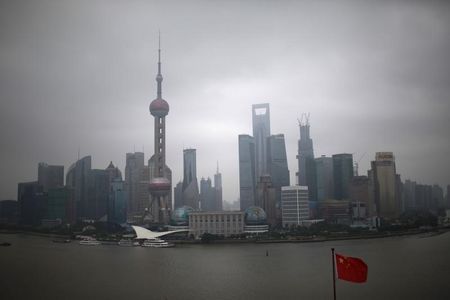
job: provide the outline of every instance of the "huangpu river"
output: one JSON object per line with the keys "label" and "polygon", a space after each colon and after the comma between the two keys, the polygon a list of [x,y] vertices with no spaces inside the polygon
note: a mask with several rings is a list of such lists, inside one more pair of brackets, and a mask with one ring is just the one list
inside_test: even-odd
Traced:
{"label": "huangpu river", "polygon": [[240,244],[178,245],[174,248],[159,249],[153,248],[106,246],[80,246],[76,240],[66,244],[53,243],[51,238],[17,234],[0,234],[0,240],[12,243],[11,247],[0,247],[0,299],[178,299],[332,299],[332,279],[331,248],[344,255],[360,257],[367,263],[369,270],[367,283],[359,284],[337,281],[337,299],[450,299],[450,232],[439,235],[421,235],[364,240],[339,241],[314,243],[278,244]]}

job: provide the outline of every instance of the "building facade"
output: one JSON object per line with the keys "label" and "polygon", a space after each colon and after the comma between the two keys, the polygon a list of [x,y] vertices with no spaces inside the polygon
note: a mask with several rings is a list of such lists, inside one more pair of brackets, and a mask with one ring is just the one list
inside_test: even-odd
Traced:
{"label": "building facade", "polygon": [[277,207],[278,202],[277,195],[280,195],[280,202],[281,200],[281,187],[279,188],[280,194],[277,193],[278,189],[273,186],[272,180],[270,175],[266,175],[264,176],[260,176],[260,179],[257,185],[256,196],[257,194],[255,206],[262,208],[265,211],[267,219],[267,223],[272,226],[277,225],[281,219],[281,211],[279,214]]}
{"label": "building facade", "polygon": [[314,154],[313,145],[313,141],[310,136],[310,132],[309,115],[303,114],[301,119],[299,120],[300,138],[298,142],[298,153],[297,157],[298,161],[298,174],[297,172],[298,184],[301,186],[308,186],[309,196],[310,201],[317,201],[317,193]]}
{"label": "building facade", "polygon": [[310,212],[309,211],[309,198],[308,187],[304,186],[287,186],[281,188],[281,205],[282,223],[283,227],[290,226],[297,226],[302,225],[302,221],[309,219]]}
{"label": "building facade", "polygon": [[42,162],[38,164],[38,184],[42,186],[45,193],[52,188],[59,188],[64,186],[64,166],[50,165]]}
{"label": "building facade", "polygon": [[205,212],[193,212],[195,211],[189,213],[189,234],[193,234],[195,238],[199,238],[205,233],[220,235],[226,237],[233,235],[243,234],[244,230],[244,212],[238,211]]}
{"label": "building facade", "polygon": [[377,152],[376,154],[375,161],[371,161],[372,170],[374,175],[375,197],[375,202],[377,207],[378,215],[383,218],[392,219],[398,217],[400,213],[400,204],[398,196],[395,160],[394,156],[392,152]]}
{"label": "building facade", "polygon": [[200,198],[197,178],[196,163],[196,149],[184,149],[183,152],[183,160],[184,164],[183,173],[184,174],[183,179],[183,205],[185,205],[197,209],[199,208],[199,202]]}
{"label": "building facade", "polygon": [[316,178],[317,198],[318,202],[334,198],[334,188],[333,165],[333,158],[322,155],[320,158],[316,158],[315,160]]}
{"label": "building facade", "polygon": [[91,156],[86,156],[73,163],[66,174],[66,186],[74,190],[74,195],[76,212],[76,216],[77,220],[88,218],[88,213],[89,201],[88,196],[89,176],[91,169]]}
{"label": "building facade", "polygon": [[334,199],[340,200],[349,199],[349,186],[353,177],[353,155],[344,153],[345,154],[338,154],[332,155],[333,163],[334,192]]}
{"label": "building facade", "polygon": [[254,138],[249,135],[239,135],[239,172],[240,194],[240,208],[242,211],[251,206],[255,205],[256,181],[255,141]]}
{"label": "building facade", "polygon": [[127,214],[130,221],[139,216],[143,217],[147,200],[148,202],[148,195],[142,196],[141,186],[142,186],[141,182],[143,182],[148,178],[144,169],[145,167],[145,158],[143,152],[136,152],[132,153],[126,153],[125,178],[125,190],[127,194]]}
{"label": "building facade", "polygon": [[267,139],[270,135],[270,108],[268,103],[261,104],[256,104],[252,105],[252,116],[253,134],[255,146],[255,163],[256,181],[261,176],[267,174]]}

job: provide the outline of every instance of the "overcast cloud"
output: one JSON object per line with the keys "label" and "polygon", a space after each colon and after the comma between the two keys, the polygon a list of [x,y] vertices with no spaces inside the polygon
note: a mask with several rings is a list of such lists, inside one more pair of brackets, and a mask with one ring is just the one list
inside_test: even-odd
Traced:
{"label": "overcast cloud", "polygon": [[157,45],[158,28],[162,31],[163,97],[171,105],[167,121],[167,164],[172,168],[174,184],[182,178],[182,149],[188,147],[197,148],[197,173],[200,178],[214,175],[217,160],[223,175],[224,199],[232,202],[239,196],[238,151],[238,134],[251,132],[251,104],[270,102],[272,134],[285,133],[291,182],[295,183],[297,141],[299,137],[297,119],[303,112],[310,113],[311,130],[316,156],[346,152],[353,153],[356,161],[365,154],[360,163],[360,173],[365,174],[376,151],[393,151],[396,157],[397,169],[403,180],[408,178],[429,184],[450,185],[450,116],[450,3],[443,1],[131,1],[34,1],[0,1],[0,162],[1,168],[0,199],[17,199],[17,182],[36,180],[38,162],[64,165],[66,170],[77,158],[79,147],[82,156],[92,155],[94,168],[105,168],[111,159],[123,172],[126,152],[145,150],[146,160],[153,154],[153,121],[147,106],[156,97]]}

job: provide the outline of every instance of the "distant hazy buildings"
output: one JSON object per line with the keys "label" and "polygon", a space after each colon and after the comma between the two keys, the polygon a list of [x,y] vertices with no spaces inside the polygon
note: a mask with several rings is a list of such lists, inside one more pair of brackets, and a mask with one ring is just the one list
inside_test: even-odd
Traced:
{"label": "distant hazy buildings", "polygon": [[320,158],[315,158],[316,176],[317,199],[319,202],[325,200],[334,198],[334,188],[333,165],[333,158],[322,155]]}
{"label": "distant hazy buildings", "polygon": [[19,222],[21,225],[34,226],[40,225],[42,219],[45,217],[47,206],[46,200],[47,200],[43,191],[43,187],[36,181],[32,182],[18,183],[18,202],[20,218]]}
{"label": "distant hazy buildings", "polygon": [[221,235],[227,237],[231,235],[235,235],[242,234],[244,230],[244,212],[238,211],[223,211],[219,212],[189,212],[189,234],[193,235],[197,238],[201,237],[203,234],[207,233],[217,235]]}
{"label": "distant hazy buildings", "polygon": [[200,183],[200,207],[202,211],[213,211],[212,207],[214,204],[214,190],[212,186],[212,183],[210,178],[206,179],[205,178],[201,178]]}
{"label": "distant hazy buildings", "polygon": [[374,216],[376,211],[375,206],[373,202],[371,202],[371,198],[369,195],[369,178],[366,176],[354,176],[351,181],[349,189],[349,193],[350,195],[349,199],[351,202],[353,211],[353,217],[359,219],[364,219],[370,216]]}
{"label": "distant hazy buildings", "polygon": [[270,135],[270,108],[268,103],[264,103],[262,104],[256,104],[252,105],[252,114],[253,134],[255,145],[255,159],[256,177],[256,181],[261,176],[267,174],[267,139]]}
{"label": "distant hazy buildings", "polygon": [[[256,201],[255,206],[262,208],[265,212],[267,216],[267,223],[273,226],[277,225],[278,221],[277,208],[277,190],[274,186],[271,179],[271,175],[267,175],[263,176],[260,176],[259,182],[257,184],[256,197]],[[280,189],[281,192],[281,186]]]}
{"label": "distant hazy buildings", "polygon": [[280,203],[281,186],[290,186],[290,179],[288,166],[287,159],[285,139],[283,134],[278,134],[276,135],[272,135],[267,138],[267,174],[271,175],[272,186],[277,190],[276,201]]}
{"label": "distant hazy buildings", "polygon": [[70,188],[64,187],[60,187],[58,188],[53,188],[48,190],[47,197],[47,209],[45,219],[50,220],[60,220],[61,223],[66,224],[72,224],[76,223],[76,215],[74,194],[74,190]]}
{"label": "distant hazy buildings", "polygon": [[351,220],[351,205],[350,201],[346,200],[341,200],[329,199],[319,203],[319,209],[321,217],[327,221],[333,223],[341,224],[345,224],[349,225]]}
{"label": "distant hazy buildings", "polygon": [[120,179],[122,178],[115,177],[110,182],[110,188],[108,210],[108,221],[117,223],[121,224],[126,223],[127,219],[127,193],[125,190],[125,182]]}
{"label": "distant hazy buildings", "polygon": [[69,167],[69,169],[66,175],[66,186],[74,190],[74,195],[77,219],[84,219],[89,218],[88,214],[89,204],[88,192],[89,180],[89,176],[91,169],[91,156],[85,156],[77,161]]}
{"label": "distant hazy buildings", "polygon": [[219,211],[223,210],[223,200],[222,181],[222,174],[220,173],[218,163],[216,173],[214,176],[214,181],[215,201],[215,205],[214,210]]}
{"label": "distant hazy buildings", "polygon": [[255,149],[255,142],[254,138],[249,135],[239,135],[239,172],[240,194],[240,209],[243,210],[255,204],[256,180],[256,172]]}
{"label": "distant hazy buildings", "polygon": [[178,182],[174,188],[174,209],[176,209],[183,206],[182,193],[183,195],[183,182],[181,181],[179,182]]}
{"label": "distant hazy buildings", "polygon": [[310,131],[309,116],[305,115],[302,115],[302,119],[299,122],[300,134],[300,138],[298,142],[298,153],[297,157],[298,161],[298,184],[301,186],[308,186],[309,195],[310,201],[317,201],[316,172],[314,157],[313,141],[310,137]]}
{"label": "distant hazy buildings", "polygon": [[213,186],[210,178],[206,179],[202,178],[200,182],[200,203],[201,203],[200,207],[202,211],[221,211],[223,207],[222,200],[222,182],[221,175],[218,169],[214,177],[214,186]]}
{"label": "distant hazy buildings", "polygon": [[42,162],[38,164],[38,184],[42,186],[44,191],[47,192],[49,189],[63,187],[64,185],[64,166],[50,165]]}
{"label": "distant hazy buildings", "polygon": [[[148,187],[147,182],[148,176],[145,167],[144,153],[140,152],[133,153],[126,153],[125,178],[125,188],[127,195],[128,202],[127,205],[127,213],[130,220],[142,218],[145,213],[145,207],[148,206],[147,202],[149,201],[148,194]],[[145,185],[145,189],[143,189]]]}
{"label": "distant hazy buildings", "polygon": [[3,200],[1,201],[0,202],[0,224],[13,225],[17,225],[19,216],[19,210],[18,201],[14,200]]}
{"label": "distant hazy buildings", "polygon": [[370,162],[372,167],[375,191],[375,202],[377,207],[378,215],[388,219],[393,219],[399,216],[400,212],[400,202],[397,185],[398,184],[394,156],[392,152],[377,152],[376,154],[375,161]]}
{"label": "distant hazy buildings", "polygon": [[297,226],[302,224],[302,221],[309,219],[309,198],[308,187],[304,186],[290,186],[282,187],[281,192],[281,200],[282,222],[283,227],[292,225]]}
{"label": "distant hazy buildings", "polygon": [[183,152],[183,159],[184,163],[183,174],[184,174],[183,181],[183,195],[182,193],[183,205],[185,205],[197,209],[199,208],[199,193],[197,177],[196,166],[196,149],[184,149]]}
{"label": "distant hazy buildings", "polygon": [[332,155],[333,163],[334,192],[334,199],[341,200],[345,199],[349,199],[349,187],[351,180],[353,176],[353,158],[352,154],[347,154],[338,154]]}
{"label": "distant hazy buildings", "polygon": [[107,207],[107,220],[110,222],[121,223],[125,223],[127,219],[127,193],[125,190],[125,183],[122,179],[121,171],[110,162],[108,166],[105,171],[106,171],[108,178],[109,191]]}

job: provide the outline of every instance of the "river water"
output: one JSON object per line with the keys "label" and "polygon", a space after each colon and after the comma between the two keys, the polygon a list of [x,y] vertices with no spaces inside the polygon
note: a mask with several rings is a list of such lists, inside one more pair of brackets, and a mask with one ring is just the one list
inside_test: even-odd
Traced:
{"label": "river water", "polygon": [[0,248],[0,299],[298,299],[332,299],[332,270],[330,249],[334,247],[338,253],[362,258],[369,267],[368,282],[360,285],[337,280],[337,299],[450,299],[450,232],[436,236],[423,235],[377,239],[294,244],[240,244],[218,245],[178,245],[174,248],[159,249],[151,248],[108,246],[82,246],[75,242],[68,244],[54,243],[48,238],[25,235],[0,234],[0,241],[8,241],[14,245]]}

